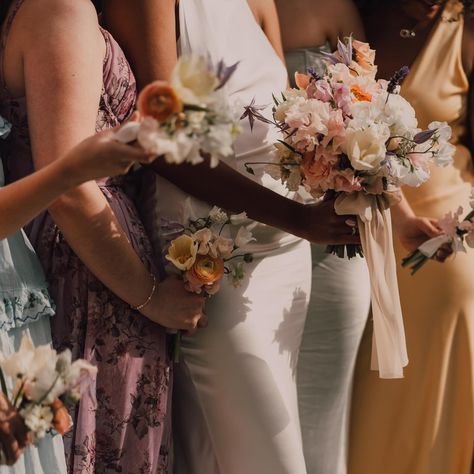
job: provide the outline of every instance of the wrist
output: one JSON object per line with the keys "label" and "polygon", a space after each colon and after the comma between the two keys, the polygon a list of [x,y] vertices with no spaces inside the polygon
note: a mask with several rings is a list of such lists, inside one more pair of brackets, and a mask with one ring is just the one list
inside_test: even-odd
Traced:
{"label": "wrist", "polygon": [[146,316],[146,312],[156,292],[158,284],[156,277],[152,274],[150,274],[150,284],[148,290],[146,294],[138,303],[134,303],[130,304],[131,308],[136,311],[139,311]]}

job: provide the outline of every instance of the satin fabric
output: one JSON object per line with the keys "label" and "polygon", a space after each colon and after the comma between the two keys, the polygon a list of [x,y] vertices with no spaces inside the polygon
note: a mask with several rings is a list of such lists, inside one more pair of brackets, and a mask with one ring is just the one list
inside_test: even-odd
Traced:
{"label": "satin fabric", "polygon": [[[466,254],[460,253],[443,264],[430,261],[413,277],[408,269],[398,268],[398,279],[410,361],[403,380],[380,380],[369,369],[372,326],[368,325],[361,348],[356,371],[351,434],[349,474],[469,474],[474,442],[474,251],[470,248]],[[445,168],[432,168],[432,178],[418,189],[405,189],[405,195],[417,214],[439,218],[462,205],[467,215],[469,207],[469,194],[473,179],[471,155],[463,144],[467,123],[468,81],[462,66],[463,17],[459,13],[461,2],[450,1],[414,64],[401,92],[414,105],[421,128],[434,120],[447,121],[453,127],[456,152],[453,164]],[[398,262],[408,253],[397,244],[396,253]]]}

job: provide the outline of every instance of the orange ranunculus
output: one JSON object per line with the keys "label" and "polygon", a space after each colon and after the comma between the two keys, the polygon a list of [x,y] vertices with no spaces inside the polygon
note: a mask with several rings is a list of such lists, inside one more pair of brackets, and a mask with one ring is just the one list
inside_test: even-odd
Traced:
{"label": "orange ranunculus", "polygon": [[179,113],[182,111],[183,107],[182,101],[174,88],[164,81],[154,81],[146,86],[141,92],[138,97],[137,104],[137,108],[141,116],[145,117],[148,116],[155,118],[157,121],[162,122],[168,119],[171,115]]}
{"label": "orange ranunculus", "polygon": [[53,423],[54,428],[60,435],[64,435],[65,433],[69,432],[72,427],[72,421],[67,409],[63,403],[57,398],[51,405],[54,414]]}
{"label": "orange ranunculus", "polygon": [[295,82],[298,88],[302,90],[306,90],[310,83],[310,79],[311,79],[309,75],[296,72],[295,73]]}
{"label": "orange ranunculus", "polygon": [[194,264],[186,273],[186,278],[192,286],[205,285],[211,285],[220,280],[224,273],[224,261],[220,258],[213,258],[208,255],[198,255]]}
{"label": "orange ranunculus", "polygon": [[362,90],[359,86],[355,85],[354,84],[351,88],[351,93],[353,94],[354,98],[354,102],[368,101],[368,102],[372,101],[372,96],[368,93]]}

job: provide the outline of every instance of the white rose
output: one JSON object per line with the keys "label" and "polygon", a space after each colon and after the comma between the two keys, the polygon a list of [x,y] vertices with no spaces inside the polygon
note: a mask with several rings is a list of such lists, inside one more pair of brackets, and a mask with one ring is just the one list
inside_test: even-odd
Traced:
{"label": "white rose", "polygon": [[371,171],[376,170],[385,159],[387,150],[385,144],[390,135],[389,131],[386,126],[373,124],[373,125],[364,130],[355,130],[349,133],[348,137],[343,146],[343,150],[347,155],[354,169],[364,171],[362,170]]}
{"label": "white rose", "polygon": [[190,55],[192,56],[181,56],[174,69],[171,76],[171,84],[176,90],[182,99],[184,103],[197,105],[206,104],[209,100],[211,95],[219,85],[218,79],[213,71],[209,67],[208,61],[202,56]]}

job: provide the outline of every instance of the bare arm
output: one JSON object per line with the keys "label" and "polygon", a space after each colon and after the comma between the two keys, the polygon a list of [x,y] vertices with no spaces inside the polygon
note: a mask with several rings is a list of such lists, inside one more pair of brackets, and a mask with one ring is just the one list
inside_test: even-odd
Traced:
{"label": "bare arm", "polygon": [[[177,60],[176,41],[175,0],[103,0],[104,22],[122,47],[133,68],[140,89],[150,82],[157,79],[167,80]],[[156,32],[161,32],[158,39]],[[146,62],[140,59],[146,57]]]}
{"label": "bare arm", "polygon": [[[230,210],[245,210],[253,219],[317,242],[350,243],[355,239],[347,233],[351,231],[344,223],[345,219],[336,215],[333,209],[326,205],[305,207],[300,204],[284,198],[247,178],[223,163],[213,170],[206,164],[191,167],[184,165],[177,166],[167,164],[162,160],[157,160],[153,166],[158,173],[188,193],[201,200],[209,202]],[[174,48],[174,37],[168,37],[175,23],[174,15],[165,15],[169,24],[163,29],[155,28],[152,34],[146,37],[139,35],[134,31],[122,35],[123,47],[131,53],[130,61],[136,65],[140,64],[140,71],[148,71],[143,75],[151,80],[169,75],[168,63],[162,69],[158,57],[150,55],[152,47],[144,43],[151,41],[156,44],[160,43]],[[121,11],[125,18],[135,9],[135,0],[104,0],[105,18],[109,19],[113,5],[121,4]],[[154,14],[155,10],[153,3],[160,3],[159,1],[141,2],[142,6],[136,14],[143,17]],[[119,32],[117,20],[106,25],[114,33]],[[128,22],[124,22],[119,28],[130,28]],[[212,182],[212,193],[208,184]]]}
{"label": "bare arm", "polygon": [[154,158],[147,155],[140,149],[125,145],[114,140],[112,131],[106,131],[88,138],[77,146],[63,158],[58,160],[22,179],[0,189],[0,239],[4,238],[17,230],[33,219],[36,215],[47,207],[64,192],[69,191],[80,184],[93,179],[123,173],[127,171],[134,162],[148,163]]}
{"label": "bare arm", "polygon": [[[102,81],[102,66],[104,43],[98,27],[95,12],[88,1],[61,2],[48,0],[46,6],[38,2],[25,3],[21,11],[26,26],[22,49],[25,85],[33,156],[36,167],[42,168],[65,154],[75,145],[94,132]],[[147,270],[134,251],[105,198],[95,182],[88,182],[63,195],[50,206],[49,211],[74,251],[103,283],[124,300],[133,305],[140,305],[150,293],[153,283]],[[44,15],[44,9],[52,10]]]}
{"label": "bare arm", "polygon": [[283,47],[282,47],[280,27],[278,16],[274,0],[248,0],[249,5],[253,12],[257,22],[260,26],[280,58],[284,61]]}

